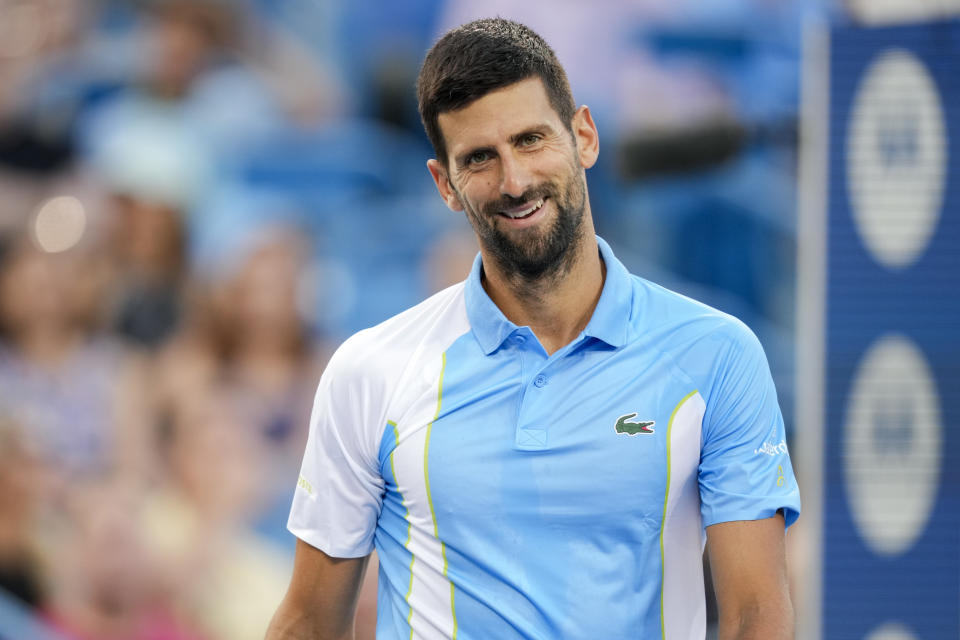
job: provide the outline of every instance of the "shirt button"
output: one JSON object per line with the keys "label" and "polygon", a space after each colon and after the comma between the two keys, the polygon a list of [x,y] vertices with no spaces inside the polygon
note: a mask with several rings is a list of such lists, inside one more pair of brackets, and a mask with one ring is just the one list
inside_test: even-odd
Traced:
{"label": "shirt button", "polygon": [[526,338],[522,335],[518,335],[514,337],[514,341],[516,345],[521,345],[525,342]]}
{"label": "shirt button", "polygon": [[547,383],[547,377],[541,374],[537,376],[534,380],[534,385],[539,388],[544,387]]}

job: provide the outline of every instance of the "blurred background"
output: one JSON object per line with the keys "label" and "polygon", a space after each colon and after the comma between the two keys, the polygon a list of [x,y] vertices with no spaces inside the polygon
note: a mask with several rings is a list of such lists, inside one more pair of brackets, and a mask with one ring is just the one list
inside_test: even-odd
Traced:
{"label": "blurred background", "polygon": [[[950,125],[960,117],[960,0],[558,0],[517,3],[504,0],[0,0],[0,639],[233,640],[261,637],[290,577],[294,539],[284,530],[316,382],[339,341],[464,278],[477,249],[467,222],[443,207],[424,164],[432,154],[417,116],[413,84],[423,54],[444,30],[476,17],[499,15],[528,23],[551,43],[569,74],[576,101],[590,106],[600,131],[602,154],[588,180],[596,227],[633,272],[740,317],[757,333],[769,357],[804,493],[804,515],[787,536],[800,637],[904,640],[960,637],[960,509],[958,444],[960,272]],[[358,615],[358,638],[373,637],[375,575],[369,575]]]}

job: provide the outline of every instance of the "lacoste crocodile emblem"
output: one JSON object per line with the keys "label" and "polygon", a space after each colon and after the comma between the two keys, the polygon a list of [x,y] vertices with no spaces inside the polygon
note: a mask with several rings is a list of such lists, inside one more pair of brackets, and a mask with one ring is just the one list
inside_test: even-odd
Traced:
{"label": "lacoste crocodile emblem", "polygon": [[637,416],[637,413],[632,413],[621,416],[617,421],[615,427],[616,433],[632,436],[640,434],[653,434],[655,421],[650,421],[628,422]]}

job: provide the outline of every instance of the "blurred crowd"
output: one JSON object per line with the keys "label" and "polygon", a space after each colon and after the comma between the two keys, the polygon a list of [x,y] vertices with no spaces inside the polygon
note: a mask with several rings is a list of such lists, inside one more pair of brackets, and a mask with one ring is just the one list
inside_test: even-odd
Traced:
{"label": "blurred crowd", "polygon": [[[304,445],[313,393],[324,363],[339,340],[464,277],[477,249],[464,221],[444,210],[424,167],[431,154],[416,118],[413,85],[419,59],[439,31],[499,7],[441,0],[398,3],[297,0],[0,0],[0,605],[18,607],[55,636],[80,640],[238,640],[260,638],[289,578],[294,539],[283,531]],[[568,67],[577,100],[593,107],[607,152],[589,180],[598,226],[633,270],[742,316],[762,335],[776,372],[791,371],[793,212],[800,26],[804,12],[828,2],[607,2],[563,3],[581,19],[557,20],[553,2],[504,3],[498,12],[540,29]],[[361,637],[372,637],[369,587],[361,607]],[[610,35],[583,38],[583,28]]]}
{"label": "blurred crowd", "polygon": [[229,5],[188,0],[136,5],[4,0],[0,5],[0,506],[0,587],[64,637],[86,640],[259,638],[288,581],[292,541],[281,534],[301,455],[313,392],[330,348],[302,308],[314,246],[295,218],[263,213],[286,204],[259,193],[264,209],[214,222],[231,228],[219,248],[198,258],[191,215],[200,214],[229,158],[284,127],[317,127],[337,113],[339,95],[319,62],[279,31],[254,33],[245,13]]}

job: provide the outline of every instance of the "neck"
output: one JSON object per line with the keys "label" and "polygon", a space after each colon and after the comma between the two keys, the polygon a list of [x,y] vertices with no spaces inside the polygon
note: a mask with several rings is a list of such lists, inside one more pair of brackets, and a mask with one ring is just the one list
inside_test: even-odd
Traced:
{"label": "neck", "polygon": [[532,281],[506,273],[493,261],[483,256],[484,271],[483,286],[493,301],[510,321],[520,326],[529,326],[547,352],[551,354],[573,341],[588,324],[601,294],[607,269],[600,257],[592,226],[584,234],[570,258],[559,270]]}

